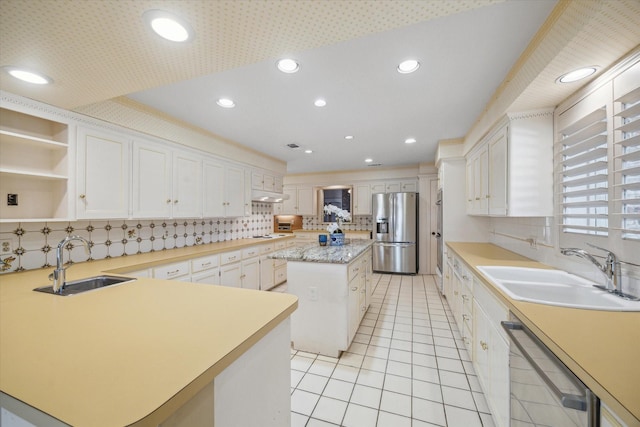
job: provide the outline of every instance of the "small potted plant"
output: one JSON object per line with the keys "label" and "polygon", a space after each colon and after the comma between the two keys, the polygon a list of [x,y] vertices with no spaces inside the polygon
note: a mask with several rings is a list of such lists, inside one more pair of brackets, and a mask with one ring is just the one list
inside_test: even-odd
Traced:
{"label": "small potted plant", "polygon": [[348,211],[341,209],[334,205],[330,204],[324,206],[324,212],[335,217],[336,222],[329,224],[327,230],[330,234],[330,246],[340,246],[344,244],[344,234],[341,228],[344,221],[351,221],[351,215]]}

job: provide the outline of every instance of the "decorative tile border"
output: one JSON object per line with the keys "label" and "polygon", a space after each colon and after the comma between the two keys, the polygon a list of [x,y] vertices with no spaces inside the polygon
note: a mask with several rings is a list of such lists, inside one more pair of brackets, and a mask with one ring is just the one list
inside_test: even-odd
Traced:
{"label": "decorative tile border", "polygon": [[[42,268],[52,268],[56,263],[56,247],[61,240],[70,235],[78,235],[88,240],[91,246],[91,259],[96,260],[231,240],[241,239],[273,232],[273,204],[254,202],[252,206],[252,215],[248,217],[234,218],[125,220],[58,222],[50,222],[6,223],[0,224],[0,240],[12,240],[12,254],[0,256],[0,274]],[[88,257],[83,246],[72,243],[67,246],[64,258],[67,263],[85,261]]]}

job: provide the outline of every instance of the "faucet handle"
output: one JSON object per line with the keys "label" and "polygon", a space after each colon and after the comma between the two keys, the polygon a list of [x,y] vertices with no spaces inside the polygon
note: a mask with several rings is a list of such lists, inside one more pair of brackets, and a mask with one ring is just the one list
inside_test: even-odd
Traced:
{"label": "faucet handle", "polygon": [[591,247],[605,252],[609,255],[607,256],[614,259],[616,258],[615,254],[611,251],[607,249],[597,246],[587,242],[586,244]]}

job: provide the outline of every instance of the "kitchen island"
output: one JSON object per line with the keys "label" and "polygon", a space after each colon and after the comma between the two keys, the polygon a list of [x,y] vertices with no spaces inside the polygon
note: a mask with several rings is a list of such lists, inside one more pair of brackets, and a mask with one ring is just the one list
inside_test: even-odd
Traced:
{"label": "kitchen island", "polygon": [[372,240],[352,239],[343,246],[320,246],[316,243],[287,249],[272,253],[269,257],[287,260],[287,292],[298,297],[299,305],[291,320],[291,335],[292,345],[296,349],[337,358],[352,342],[361,320],[369,305],[371,294],[371,250]]}
{"label": "kitchen island", "polygon": [[[290,316],[298,304],[293,295],[147,278],[67,297],[35,292],[33,288],[48,284],[47,269],[0,275],[0,402],[3,408],[3,425],[15,415],[35,425],[60,426],[133,426],[252,425],[282,426],[290,423]],[[67,279],[74,280],[105,273],[120,274],[140,268],[253,244],[248,239],[244,242],[235,241],[75,264],[68,272]]]}

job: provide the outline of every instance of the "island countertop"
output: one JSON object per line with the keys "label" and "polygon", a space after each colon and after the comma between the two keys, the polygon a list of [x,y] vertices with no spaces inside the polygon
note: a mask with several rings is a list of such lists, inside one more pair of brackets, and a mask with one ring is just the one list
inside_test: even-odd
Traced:
{"label": "island countertop", "polygon": [[[64,297],[36,292],[32,288],[48,284],[49,269],[0,275],[0,390],[70,425],[87,426],[157,425],[187,402],[235,360],[290,315],[297,308],[297,298],[291,295],[184,282],[139,278],[135,281],[73,296]],[[153,265],[259,243],[253,239],[74,264],[68,271],[68,281],[105,273],[132,271],[137,267]]]}
{"label": "island countertop", "polygon": [[299,261],[308,262],[327,263],[348,264],[372,245],[374,241],[365,239],[350,239],[350,242],[340,246],[321,246],[317,243],[313,243],[308,245],[297,247],[293,247],[274,252],[268,255],[270,258],[279,259],[284,259],[288,261]]}
{"label": "island countertop", "polygon": [[482,265],[499,265],[535,268],[548,268],[550,267],[489,243],[474,243],[448,242],[447,246],[461,258],[473,271],[474,275],[478,278],[528,327],[606,404],[614,410],[629,426],[640,427],[640,400],[638,396],[640,380],[640,370],[636,369],[640,355],[640,312],[628,312],[593,310],[553,306],[513,300],[504,293],[482,274],[476,267]]}

